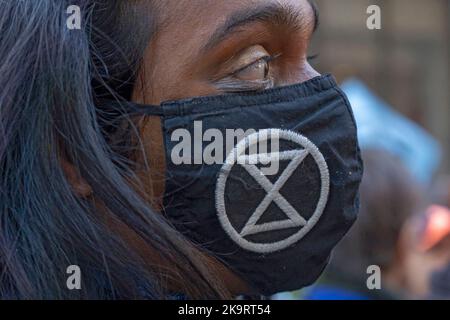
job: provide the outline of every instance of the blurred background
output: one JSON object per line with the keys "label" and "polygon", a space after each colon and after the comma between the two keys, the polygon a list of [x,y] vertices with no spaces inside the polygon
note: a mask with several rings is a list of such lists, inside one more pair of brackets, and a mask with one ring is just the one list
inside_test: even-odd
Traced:
{"label": "blurred background", "polygon": [[[310,53],[319,55],[315,62],[319,70],[332,72],[341,81],[351,77],[357,77],[363,81],[384,100],[401,113],[419,124],[437,138],[443,147],[444,159],[439,169],[441,173],[450,174],[450,129],[449,125],[450,111],[450,0],[338,0],[316,0],[320,13],[320,25]],[[367,9],[370,4],[377,4],[381,8],[382,30],[370,30],[366,28]]]}
{"label": "blurred background", "polygon": [[[365,167],[365,173],[361,189],[361,205],[360,216],[354,227],[338,246],[332,257],[330,265],[318,283],[299,292],[281,293],[274,299],[450,299],[450,148],[450,0],[445,0],[316,0],[320,13],[320,26],[309,53],[319,55],[312,63],[317,70],[334,74],[348,96],[354,110]],[[366,23],[368,16],[367,9],[371,4],[381,7],[381,30],[368,30]],[[381,281],[377,283],[377,270]]]}

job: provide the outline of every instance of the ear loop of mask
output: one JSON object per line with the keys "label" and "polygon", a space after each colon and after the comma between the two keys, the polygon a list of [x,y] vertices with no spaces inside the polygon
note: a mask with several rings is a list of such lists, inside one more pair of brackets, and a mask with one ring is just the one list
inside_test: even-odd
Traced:
{"label": "ear loop of mask", "polygon": [[[159,117],[163,118],[166,114],[161,106],[149,105],[141,105],[131,102],[126,101],[106,100],[102,100],[98,102],[97,106],[101,108],[104,107],[112,108],[116,110],[121,110],[124,115],[131,116],[142,116]],[[182,191],[189,188],[192,184],[196,182],[198,178],[203,174],[203,167],[196,177],[193,177],[192,181],[185,185],[175,189],[170,192],[165,194],[166,197],[169,197]]]}

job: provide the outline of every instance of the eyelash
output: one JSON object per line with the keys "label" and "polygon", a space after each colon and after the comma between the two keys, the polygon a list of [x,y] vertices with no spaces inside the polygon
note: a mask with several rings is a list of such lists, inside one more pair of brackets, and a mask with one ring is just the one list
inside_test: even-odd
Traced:
{"label": "eyelash", "polygon": [[243,71],[254,66],[259,62],[264,61],[268,64],[280,56],[278,54],[273,56],[266,56],[259,59],[250,64],[235,71],[231,73],[226,77],[216,82],[216,86],[223,92],[232,93],[255,91],[263,90],[272,86],[273,86],[273,79],[270,77],[262,81],[245,81],[241,80],[237,81],[236,76],[238,73]]}
{"label": "eyelash", "polygon": [[[260,62],[262,60],[266,62],[268,64],[276,59],[282,55],[280,54],[276,54],[278,55],[271,56],[267,56],[263,57],[248,65],[232,73],[231,76],[232,76],[253,66]],[[314,55],[307,56],[308,63],[309,62],[314,61],[321,55],[319,54],[312,54]]]}
{"label": "eyelash", "polygon": [[[269,77],[263,81],[254,82],[256,81],[240,81],[238,84],[234,78],[239,72],[241,72],[252,67],[263,60],[268,64],[269,64],[281,56],[282,53],[270,56],[266,56],[259,59],[250,64],[235,71],[228,76],[216,82],[216,86],[221,90],[225,92],[232,93],[263,90],[270,87],[274,85],[274,80],[270,77]],[[307,57],[308,62],[315,60],[319,55],[319,54],[315,54]]]}
{"label": "eyelash", "polygon": [[278,58],[281,54],[277,54],[279,55],[270,56],[266,56],[259,59],[250,64],[239,69],[235,71],[230,75],[232,76],[238,74],[238,73],[250,68],[254,66],[258,63],[262,61],[264,61],[268,64]]}
{"label": "eyelash", "polygon": [[307,57],[308,62],[313,61],[314,61],[321,55],[319,54],[314,54],[312,55]]}

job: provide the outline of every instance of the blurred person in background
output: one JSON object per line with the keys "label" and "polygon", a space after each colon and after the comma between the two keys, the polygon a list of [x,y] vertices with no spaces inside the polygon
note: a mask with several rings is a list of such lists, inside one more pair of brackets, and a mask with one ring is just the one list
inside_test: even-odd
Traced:
{"label": "blurred person in background", "polygon": [[404,250],[405,254],[405,270],[406,278],[405,289],[410,295],[420,298],[426,298],[428,297],[440,299],[450,299],[450,283],[444,283],[445,279],[448,279],[448,271],[446,267],[450,262],[450,210],[446,207],[435,205],[431,205],[423,213],[411,219],[406,228],[405,237],[406,250]]}
{"label": "blurred person in background", "polygon": [[[450,299],[449,265],[450,261],[450,212],[448,208],[432,204],[425,210],[421,210],[425,200],[425,193],[398,158],[385,151],[377,150],[365,150],[362,155],[365,162],[365,172],[361,188],[361,205],[360,218],[351,231],[336,248],[330,265],[321,282],[307,293],[306,298],[319,300],[328,299],[362,300],[367,299]],[[368,274],[366,269],[373,264],[381,268],[381,290],[369,289],[367,285]]]}
{"label": "blurred person in background", "polygon": [[448,175],[441,175],[436,178],[432,184],[429,195],[427,194],[429,202],[434,203],[416,217],[414,217],[408,225],[409,249],[407,252],[406,263],[409,282],[408,291],[418,297],[436,299],[450,299],[450,212],[449,208],[450,204],[450,180]]}
{"label": "blurred person in background", "polygon": [[450,175],[442,175],[438,176],[433,184],[431,191],[431,201],[436,204],[450,208]]}
{"label": "blurred person in background", "polygon": [[[359,220],[334,251],[330,265],[320,283],[312,288],[306,295],[306,299],[321,300],[335,299],[340,300],[393,299],[408,297],[407,291],[409,286],[410,276],[405,270],[410,270],[406,265],[410,262],[407,258],[410,247],[405,236],[405,227],[408,221],[419,209],[422,197],[420,188],[398,157],[380,149],[363,150],[363,158],[365,165],[365,171],[361,186],[361,204]],[[380,266],[381,272],[381,290],[369,290],[367,286],[367,268],[372,265]]]}

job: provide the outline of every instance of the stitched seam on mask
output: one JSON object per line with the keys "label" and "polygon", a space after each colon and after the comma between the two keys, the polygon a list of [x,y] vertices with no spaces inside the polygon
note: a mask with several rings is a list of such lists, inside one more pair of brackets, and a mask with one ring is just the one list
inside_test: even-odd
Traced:
{"label": "stitched seam on mask", "polygon": [[357,125],[356,120],[354,116],[353,110],[348,100],[344,94],[341,89],[335,87],[334,89],[340,96],[343,100],[346,107],[349,115],[354,126],[354,129],[356,133],[355,146],[355,150],[354,157],[356,158],[360,158],[359,143],[359,139],[357,133]]}
{"label": "stitched seam on mask", "polygon": [[[310,85],[318,83],[322,86],[318,91],[330,89],[336,86],[335,82],[332,75],[328,74],[328,75],[319,76],[306,81],[301,83],[294,84],[294,85],[278,87],[261,91],[256,93],[241,93],[242,96],[256,97],[261,96],[268,94],[274,93],[278,94],[286,89],[293,89],[304,88],[310,90],[316,90],[311,88],[305,88]],[[197,98],[201,104],[202,100],[207,101],[217,99],[217,96],[213,96],[209,97],[207,96],[205,97]],[[307,92],[304,96],[310,96],[315,94],[318,92]],[[326,81],[328,82],[326,84],[322,84],[322,82]],[[221,97],[227,97],[227,95],[221,95]],[[168,105],[172,104],[169,101]]]}
{"label": "stitched seam on mask", "polygon": [[[256,93],[241,94],[241,96],[246,97],[260,97],[269,94],[278,94],[278,95],[269,101],[272,103],[272,100],[283,102],[288,102],[300,98],[306,98],[317,94],[323,92],[334,89],[337,86],[332,75],[326,75],[328,76],[319,77],[309,80],[303,83],[298,84],[291,86],[274,88],[266,90]],[[188,100],[181,102],[168,102],[161,104],[161,107],[167,107],[171,108],[183,106],[187,104],[196,106],[204,103],[209,102],[216,100],[220,100],[230,97],[226,95],[222,95],[218,98],[217,96],[195,98],[194,100]],[[316,92],[297,93],[297,96],[291,99],[283,100],[283,96],[279,95],[280,92],[287,89],[294,89],[305,87],[308,85],[312,85],[318,81],[320,88],[316,89],[309,89]],[[323,80],[328,82],[326,84],[322,84]],[[260,104],[256,103],[252,105]]]}
{"label": "stitched seam on mask", "polygon": [[[344,102],[347,108],[349,115],[354,126],[354,129],[356,133],[355,143],[354,150],[355,148],[354,154],[354,158],[358,160],[357,161],[361,162],[361,171],[363,171],[364,164],[362,163],[360,147],[359,146],[359,138],[357,134],[357,125],[356,120],[354,116],[353,110],[348,100],[345,95],[341,89],[337,87],[338,88],[335,87],[336,92],[340,95]],[[358,192],[353,199],[353,204],[358,198]],[[363,172],[361,172],[361,177],[363,174]]]}
{"label": "stitched seam on mask", "polygon": [[335,87],[332,89],[335,90],[342,99],[344,102],[348,111],[355,130],[357,130],[357,126],[356,121],[353,114],[353,110],[347,99],[344,94],[339,88]]}
{"label": "stitched seam on mask", "polygon": [[[245,108],[257,106],[264,106],[269,104],[273,104],[288,103],[296,100],[300,98],[298,97],[293,97],[293,98],[282,100],[278,100],[266,102],[264,104],[256,103],[246,105],[242,106],[236,106],[228,107],[226,106],[217,110],[211,110],[193,111],[188,114],[191,115],[202,115],[200,114],[209,115],[213,115],[218,114],[223,111],[233,111],[233,110]],[[184,115],[179,112],[175,113],[177,114],[166,115],[163,117],[167,119],[171,119],[182,116]],[[322,94],[326,94],[324,93],[331,91],[329,90],[335,91],[334,88],[330,88],[320,92],[312,94],[313,95],[301,97],[303,98],[307,98],[311,96]]]}

